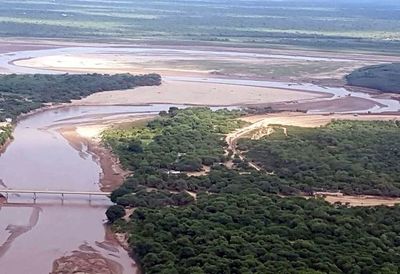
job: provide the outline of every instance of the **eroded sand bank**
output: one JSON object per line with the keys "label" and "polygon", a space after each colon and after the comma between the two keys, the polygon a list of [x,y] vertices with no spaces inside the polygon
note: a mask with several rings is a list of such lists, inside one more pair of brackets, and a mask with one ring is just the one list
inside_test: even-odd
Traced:
{"label": "eroded sand bank", "polygon": [[79,152],[81,153],[84,147],[93,155],[93,160],[99,163],[102,170],[102,173],[100,179],[101,190],[106,192],[113,191],[123,183],[123,181],[130,172],[123,169],[123,168],[120,164],[119,159],[101,142],[101,133],[108,128],[119,124],[130,123],[143,120],[144,121],[148,120],[154,117],[154,115],[145,115],[137,117],[129,117],[117,120],[107,120],[101,119],[97,120],[92,120],[90,124],[68,123],[63,124],[61,128],[57,130],[69,143],[73,147]]}

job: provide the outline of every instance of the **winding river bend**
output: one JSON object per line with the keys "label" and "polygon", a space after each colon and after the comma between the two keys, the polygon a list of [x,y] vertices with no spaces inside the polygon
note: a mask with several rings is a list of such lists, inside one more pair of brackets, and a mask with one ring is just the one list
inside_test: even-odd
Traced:
{"label": "winding river bend", "polygon": [[[64,68],[55,66],[43,67],[32,67],[19,64],[15,61],[41,57],[63,55],[69,57],[73,57],[80,54],[89,54],[101,56],[112,54],[122,54],[137,55],[142,57],[155,55],[157,58],[169,56],[174,56],[180,59],[190,58],[192,56],[206,58],[257,58],[312,61],[345,62],[353,62],[358,59],[350,59],[335,57],[321,57],[295,55],[267,54],[225,51],[196,50],[161,48],[127,47],[76,47],[65,47],[49,49],[20,51],[0,54],[0,67],[10,73],[46,73],[50,74],[61,73],[65,73]],[[355,92],[342,87],[335,87],[321,86],[310,83],[282,82],[246,79],[223,78],[211,77],[200,77],[170,76],[162,78],[169,80],[185,82],[207,83],[274,88],[312,92],[316,92],[329,95],[324,100],[328,101],[350,96],[354,98],[358,98],[362,100],[367,100],[373,103],[372,107],[362,110],[356,108],[354,111],[348,110],[342,112],[346,113],[372,113],[395,112],[400,111],[400,101],[390,98],[383,98],[363,92]],[[332,111],[326,111],[322,109],[315,109],[308,112],[314,114],[330,113]],[[84,67],[86,61],[81,61],[80,65]],[[390,60],[384,59],[387,63]],[[73,68],[68,71],[73,72]]]}
{"label": "winding river bend", "polygon": [[[137,269],[133,261],[125,250],[119,246],[107,232],[104,212],[111,202],[106,198],[93,198],[91,202],[84,198],[68,197],[62,202],[59,196],[40,196],[34,204],[31,195],[10,195],[8,204],[0,207],[0,269],[7,269],[7,274],[22,273],[38,274],[49,273],[52,269],[55,260],[77,254],[95,254],[101,256],[106,264],[110,265],[115,273],[136,273]],[[102,171],[97,157],[83,144],[78,147],[72,145],[57,131],[61,126],[85,123],[96,123],[103,119],[111,119],[153,113],[168,109],[171,105],[150,105],[148,106],[79,106],[48,110],[30,116],[18,123],[14,133],[15,139],[0,157],[0,188],[83,191],[99,191],[100,187],[99,183]],[[332,94],[331,99],[350,95],[375,101],[376,105],[367,111],[375,112],[396,111],[400,109],[399,101],[391,99],[379,99],[365,93],[350,92],[342,88],[327,88],[309,84],[288,83],[234,79],[182,77],[169,77],[173,80],[194,82],[223,83],[246,86],[272,87],[321,92]],[[55,52],[69,53],[77,51],[97,52],[100,48],[79,48],[36,51],[31,51],[0,55],[0,66],[17,73],[58,73],[54,71],[13,66],[12,60],[46,55]],[[132,48],[133,53],[141,50]],[[120,51],[130,51],[125,48]],[[188,54],[193,52],[182,52]]]}
{"label": "winding river bend", "polygon": [[[60,196],[39,196],[34,204],[31,195],[10,195],[8,205],[0,207],[0,267],[7,270],[7,274],[20,273],[44,274],[50,272],[54,261],[64,256],[69,256],[77,252],[93,253],[101,255],[115,269],[116,273],[133,273],[137,271],[133,261],[128,255],[106,232],[104,212],[111,202],[106,198],[92,198],[90,204],[87,197],[66,197],[62,204]],[[49,110],[28,117],[17,124],[14,134],[15,139],[0,157],[0,176],[2,188],[21,189],[88,191],[99,191],[100,187],[99,182],[102,170],[97,159],[84,145],[79,149],[70,145],[57,130],[62,124],[89,123],[95,120],[106,119],[156,113],[168,109],[170,105],[151,105],[149,106],[80,106]]]}

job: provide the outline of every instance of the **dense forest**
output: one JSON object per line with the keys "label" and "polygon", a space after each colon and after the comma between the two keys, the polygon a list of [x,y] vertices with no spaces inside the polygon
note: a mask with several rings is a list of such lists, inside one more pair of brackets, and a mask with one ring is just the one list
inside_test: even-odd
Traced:
{"label": "dense forest", "polygon": [[391,63],[393,64],[374,65],[361,68],[354,71],[350,74],[346,76],[347,84],[349,85],[363,87],[372,89],[376,89],[383,92],[400,93],[400,63]]}
{"label": "dense forest", "polygon": [[212,195],[204,194],[198,195],[197,203],[184,207],[166,207],[158,209],[139,208],[132,214],[130,223],[118,222],[121,230],[131,232],[129,240],[134,249],[135,255],[139,257],[145,273],[180,273],[184,274],[217,273],[301,273],[305,274],[340,273],[399,273],[400,259],[400,207],[350,208],[343,206],[332,206],[322,200],[297,198],[280,198],[275,195],[271,196],[244,193],[235,195],[227,194]]}
{"label": "dense forest", "polygon": [[214,112],[207,108],[192,108],[181,110],[174,108],[170,108],[168,113],[163,111],[160,118],[150,122],[145,127],[133,127],[129,129],[112,129],[103,133],[103,139],[107,145],[111,146],[119,156],[122,163],[125,167],[134,170],[142,170],[150,167],[158,169],[181,171],[200,171],[204,165],[210,166],[216,163],[224,162],[226,158],[224,150],[225,141],[223,139],[223,135],[245,123],[235,119],[241,115],[241,111],[218,110]]}
{"label": "dense forest", "polygon": [[[206,190],[212,185],[202,179],[208,180],[208,176],[192,177],[187,176],[184,172],[198,172],[208,167],[217,166],[226,162],[228,157],[224,150],[225,142],[223,138],[225,134],[234,129],[239,127],[244,123],[234,118],[238,117],[243,114],[239,111],[218,110],[214,112],[207,108],[192,108],[181,110],[170,108],[169,112],[162,112],[160,118],[150,122],[142,127],[134,127],[127,129],[111,129],[104,132],[102,137],[105,144],[111,147],[118,156],[123,166],[128,169],[134,171],[133,175],[126,180],[124,184],[111,195],[112,200],[122,206],[141,206],[156,207],[169,204],[175,205],[192,201],[191,197],[183,190],[197,191],[201,189]],[[155,193],[149,193],[146,188],[154,188],[160,190]],[[180,193],[171,197],[168,191],[176,191]]]}
{"label": "dense forest", "polygon": [[[111,198],[116,204],[108,209],[106,213],[115,230],[129,234],[129,243],[145,273],[383,273],[398,273],[400,264],[399,207],[351,208],[339,204],[331,205],[319,199],[307,199],[289,196],[306,192],[322,186],[335,189],[339,186],[360,183],[363,188],[371,190],[378,183],[389,186],[391,195],[397,188],[398,147],[399,143],[398,124],[391,122],[360,122],[338,121],[320,129],[304,129],[290,126],[286,137],[277,125],[276,133],[259,140],[245,140],[240,142],[239,147],[249,149],[247,156],[257,156],[257,162],[266,164],[265,158],[280,160],[280,153],[269,154],[268,146],[282,147],[282,154],[297,158],[296,165],[284,162],[293,174],[280,173],[280,169],[273,169],[274,173],[259,172],[249,167],[247,161],[236,157],[231,161],[232,152],[227,152],[223,134],[243,125],[236,119],[243,114],[238,111],[221,110],[214,112],[206,108],[195,108],[180,110],[172,107],[169,112],[162,112],[159,118],[144,125],[121,129],[110,129],[104,133],[103,139],[120,158],[123,165],[134,172],[122,186],[111,194]],[[320,171],[320,160],[329,167],[343,161],[340,172],[332,171],[332,178]],[[315,181],[311,184],[308,177],[303,174],[305,180],[294,172],[300,169],[315,172]],[[126,207],[136,207],[128,222],[122,219]],[[202,175],[189,176],[191,172],[201,170],[210,167],[209,172]],[[365,182],[359,182],[357,176],[364,176]],[[332,153],[326,157],[325,149]],[[356,191],[349,187],[342,190]],[[386,194],[382,187],[380,194]],[[364,162],[356,163],[360,158]]]}
{"label": "dense forest", "polygon": [[43,74],[23,75],[11,74],[9,75],[0,75],[0,122],[6,118],[16,118],[19,114],[28,112],[38,108],[47,103],[59,103],[68,102],[73,99],[79,99],[94,93],[109,90],[127,89],[139,86],[161,85],[161,77],[156,74],[141,75],[121,74],[110,75],[104,74],[75,74],[49,75]]}
{"label": "dense forest", "polygon": [[259,140],[252,140],[244,139],[239,142],[239,148],[246,151],[246,158],[257,163],[269,172],[273,172],[276,176],[293,186],[300,189],[307,187],[319,190],[341,191],[346,194],[367,194],[400,197],[400,191],[400,135],[400,123],[392,121],[376,121],[372,122],[354,121],[336,121],[325,127],[315,128],[286,127],[289,135],[285,135],[282,128],[277,127],[274,133]]}

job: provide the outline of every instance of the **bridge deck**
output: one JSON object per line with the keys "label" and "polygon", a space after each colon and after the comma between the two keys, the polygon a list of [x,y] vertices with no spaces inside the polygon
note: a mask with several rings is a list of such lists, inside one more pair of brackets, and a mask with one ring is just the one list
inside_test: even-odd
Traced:
{"label": "bridge deck", "polygon": [[68,195],[85,195],[104,196],[108,196],[112,193],[110,192],[81,191],[73,191],[53,190],[27,190],[7,189],[0,189],[0,193],[13,194],[47,194]]}

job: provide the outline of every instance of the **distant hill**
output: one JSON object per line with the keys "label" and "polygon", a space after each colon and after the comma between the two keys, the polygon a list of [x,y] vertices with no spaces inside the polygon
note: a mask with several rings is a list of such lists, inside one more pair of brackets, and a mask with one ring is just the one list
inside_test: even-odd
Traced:
{"label": "distant hill", "polygon": [[378,90],[384,92],[396,93],[400,93],[400,63],[391,63],[393,64],[388,64],[369,66],[358,69],[354,71],[350,74],[346,76],[347,85],[369,88]]}

